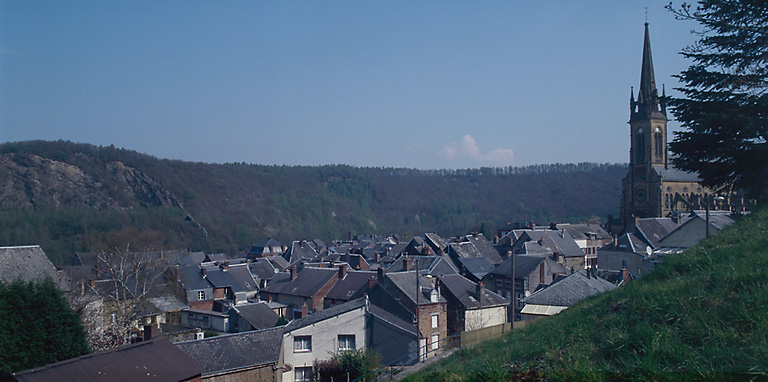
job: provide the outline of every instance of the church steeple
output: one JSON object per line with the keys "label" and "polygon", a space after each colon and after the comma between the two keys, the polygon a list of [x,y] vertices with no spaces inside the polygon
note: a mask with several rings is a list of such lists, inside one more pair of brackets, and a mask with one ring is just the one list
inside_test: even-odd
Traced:
{"label": "church steeple", "polygon": [[655,77],[651,49],[649,29],[649,25],[646,21],[645,29],[642,59],[640,85],[637,97],[637,101],[630,100],[632,111],[631,119],[666,118],[666,107],[664,98],[659,97],[655,81]]}

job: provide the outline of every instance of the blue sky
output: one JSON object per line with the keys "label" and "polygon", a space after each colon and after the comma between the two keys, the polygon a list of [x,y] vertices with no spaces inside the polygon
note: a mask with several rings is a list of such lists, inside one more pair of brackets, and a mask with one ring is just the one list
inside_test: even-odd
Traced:
{"label": "blue sky", "polygon": [[0,0],[0,141],[67,140],[127,148],[158,157],[193,161],[301,165],[340,164],[431,169],[583,162],[628,162],[629,87],[638,87],[647,6],[657,83],[666,85],[668,95],[677,84],[672,76],[690,65],[678,52],[695,41],[694,24],[677,20],[663,8],[668,1],[224,1],[46,1]]}

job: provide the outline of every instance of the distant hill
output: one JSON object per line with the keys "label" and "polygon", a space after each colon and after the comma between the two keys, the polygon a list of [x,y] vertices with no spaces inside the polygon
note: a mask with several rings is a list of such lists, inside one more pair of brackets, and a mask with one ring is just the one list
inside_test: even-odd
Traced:
{"label": "distant hill", "polygon": [[496,340],[488,341],[473,349],[462,349],[420,373],[408,376],[405,381],[573,381],[763,381],[768,380],[768,263],[765,249],[768,245],[768,210],[763,206],[730,227],[680,254],[667,256],[654,271],[611,292],[585,300],[552,317],[535,322],[523,329],[513,331]]}
{"label": "distant hill", "polygon": [[320,238],[326,240],[344,238],[351,234],[416,234],[434,232],[447,237],[479,229],[492,237],[497,227],[510,221],[534,221],[538,222],[602,220],[618,211],[621,192],[621,179],[626,173],[626,164],[563,164],[457,170],[421,170],[394,168],[359,168],[343,165],[313,166],[274,166],[247,164],[212,164],[160,159],[130,150],[61,141],[26,141],[1,144],[0,150],[0,243],[6,245],[40,244],[56,263],[63,264],[77,251],[91,251],[129,243],[135,248],[182,248],[234,254],[247,250],[251,244],[269,237],[286,242],[297,239]]}

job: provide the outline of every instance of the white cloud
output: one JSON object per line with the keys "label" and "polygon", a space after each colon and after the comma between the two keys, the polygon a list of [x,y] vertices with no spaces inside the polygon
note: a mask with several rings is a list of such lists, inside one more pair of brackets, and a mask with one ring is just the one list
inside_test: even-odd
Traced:
{"label": "white cloud", "polygon": [[508,165],[514,157],[514,153],[512,149],[504,148],[497,148],[487,153],[483,153],[480,149],[475,139],[470,135],[466,135],[458,142],[450,143],[441,150],[442,155],[449,160],[454,159],[469,159],[483,164],[502,165]]}

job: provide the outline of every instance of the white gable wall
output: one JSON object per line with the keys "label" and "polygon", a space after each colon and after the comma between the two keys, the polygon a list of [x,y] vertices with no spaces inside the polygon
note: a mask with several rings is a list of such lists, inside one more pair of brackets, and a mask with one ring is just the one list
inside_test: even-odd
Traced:
{"label": "white gable wall", "polygon": [[[291,366],[291,370],[283,373],[283,382],[294,382],[294,370],[299,367],[312,367],[314,360],[329,360],[334,353],[338,352],[338,335],[355,335],[355,349],[366,348],[365,327],[366,319],[365,306],[359,308],[301,328],[296,329],[283,335],[283,363]],[[305,351],[295,352],[294,347],[294,338],[311,336],[311,351]]]}

